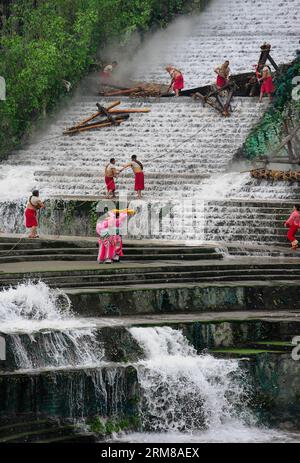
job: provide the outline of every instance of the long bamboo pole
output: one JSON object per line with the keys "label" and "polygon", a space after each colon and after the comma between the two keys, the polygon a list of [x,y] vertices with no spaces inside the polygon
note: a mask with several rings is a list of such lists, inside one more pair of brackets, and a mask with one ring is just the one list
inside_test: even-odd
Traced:
{"label": "long bamboo pole", "polygon": [[109,110],[109,113],[114,114],[123,114],[140,113],[149,113],[151,110],[147,108],[142,108],[144,109],[123,109],[113,110]]}
{"label": "long bamboo pole", "polygon": [[[91,126],[87,126],[79,127],[66,131],[63,132],[64,135],[72,134],[89,130],[93,129],[106,127],[114,125],[110,122],[103,122],[105,123],[93,124],[89,125]],[[116,124],[120,124],[126,120],[119,120],[114,122],[116,122]]]}
{"label": "long bamboo pole", "polygon": [[120,96],[129,94],[140,91],[143,89],[140,87],[134,87],[136,88],[132,88],[125,90],[119,90],[111,92],[106,92],[102,95],[107,96]]}

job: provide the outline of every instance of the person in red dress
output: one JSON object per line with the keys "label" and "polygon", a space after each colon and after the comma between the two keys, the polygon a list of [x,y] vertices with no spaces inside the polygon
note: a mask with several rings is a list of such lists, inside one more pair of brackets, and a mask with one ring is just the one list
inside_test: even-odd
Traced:
{"label": "person in red dress", "polygon": [[111,158],[109,164],[106,165],[104,174],[105,178],[105,182],[107,189],[107,198],[115,198],[115,193],[116,187],[115,182],[114,180],[117,175],[117,170],[115,164],[115,158]]}
{"label": "person in red dress", "polygon": [[178,70],[171,66],[166,66],[166,71],[170,74],[171,78],[171,82],[168,88],[167,92],[169,92],[171,88],[172,88],[177,98],[180,94],[180,92],[184,87],[184,78],[182,72]]}
{"label": "person in red dress", "polygon": [[275,90],[274,83],[273,83],[271,70],[269,66],[265,66],[263,69],[262,76],[259,80],[261,82],[262,80],[262,83],[259,102],[262,102],[262,99],[265,93],[267,93],[271,102],[272,98],[272,94],[273,94]]}
{"label": "person in red dress", "polygon": [[45,207],[43,203],[40,199],[39,196],[39,192],[38,190],[34,190],[27,203],[25,211],[25,227],[31,229],[31,231],[29,235],[28,234],[28,238],[37,238],[39,237],[37,233],[38,222],[37,217],[37,211],[42,208]]}
{"label": "person in red dress", "polygon": [[112,80],[113,79],[113,75],[115,70],[118,65],[118,63],[117,61],[113,61],[112,63],[105,66],[103,70],[100,74],[100,79],[102,83],[106,83]]}
{"label": "person in red dress", "polygon": [[285,225],[285,226],[290,228],[287,234],[287,237],[291,244],[292,249],[295,250],[298,248],[298,240],[297,240],[295,235],[298,230],[299,230],[300,226],[300,215],[299,211],[300,209],[300,205],[295,205],[292,213],[288,219],[286,220]]}
{"label": "person in red dress", "polygon": [[228,60],[226,60],[221,66],[217,66],[214,70],[214,71],[217,75],[216,85],[218,89],[222,89],[229,81],[230,72],[229,64],[230,64]]}
{"label": "person in red dress", "polygon": [[140,199],[142,198],[142,192],[144,189],[144,179],[143,164],[139,161],[137,160],[137,156],[132,154],[131,158],[131,162],[125,165],[119,172],[120,173],[125,169],[131,167],[135,175],[135,184],[134,188],[137,194],[137,198]]}

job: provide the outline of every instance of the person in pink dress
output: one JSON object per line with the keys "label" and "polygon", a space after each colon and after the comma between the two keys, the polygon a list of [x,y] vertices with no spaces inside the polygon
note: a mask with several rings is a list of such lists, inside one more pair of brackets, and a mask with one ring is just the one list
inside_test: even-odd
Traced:
{"label": "person in pink dress", "polygon": [[166,71],[170,74],[171,80],[171,82],[168,88],[167,92],[169,92],[171,88],[172,88],[175,93],[176,98],[180,95],[180,91],[184,88],[184,78],[182,72],[175,68],[171,66],[166,66]]}
{"label": "person in pink dress", "polygon": [[295,235],[298,230],[300,227],[300,215],[299,211],[300,209],[300,205],[295,205],[293,211],[288,219],[286,220],[285,225],[285,226],[290,228],[287,234],[287,237],[291,244],[292,249],[295,250],[298,248],[298,240],[297,240]]}
{"label": "person in pink dress", "polygon": [[96,227],[96,231],[99,237],[98,241],[99,249],[97,261],[99,263],[109,263],[118,262],[120,258],[124,256],[123,251],[123,245],[121,233],[121,226],[129,215],[133,215],[134,211],[126,209],[121,211],[117,210],[112,210],[106,213],[104,218],[97,223]]}
{"label": "person in pink dress", "polygon": [[262,81],[260,96],[259,102],[262,102],[263,97],[265,93],[267,93],[271,102],[272,98],[272,95],[275,91],[275,87],[273,82],[271,70],[269,66],[265,66],[263,69],[262,76],[259,80],[260,82]]}

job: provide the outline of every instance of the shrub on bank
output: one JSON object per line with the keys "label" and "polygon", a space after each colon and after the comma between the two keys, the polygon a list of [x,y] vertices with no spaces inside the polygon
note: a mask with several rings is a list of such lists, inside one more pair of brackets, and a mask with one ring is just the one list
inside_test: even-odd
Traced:
{"label": "shrub on bank", "polygon": [[272,103],[257,125],[251,131],[245,142],[243,152],[244,156],[249,159],[254,159],[260,156],[266,156],[270,151],[278,146],[285,135],[284,122],[291,122],[299,124],[300,114],[300,93],[297,89],[300,83],[300,77],[297,84],[294,78],[300,76],[300,53],[299,51],[296,58],[290,66],[284,68],[275,82],[276,86],[276,92]]}

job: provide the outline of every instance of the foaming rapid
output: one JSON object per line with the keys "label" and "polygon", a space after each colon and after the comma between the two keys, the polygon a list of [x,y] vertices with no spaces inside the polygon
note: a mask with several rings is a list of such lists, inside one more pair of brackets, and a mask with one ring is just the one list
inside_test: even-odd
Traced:
{"label": "foaming rapid", "polygon": [[180,331],[165,327],[154,328],[131,328],[130,332],[144,350],[146,359],[139,362],[137,366],[139,383],[141,387],[142,395],[141,413],[142,417],[142,432],[117,436],[117,442],[185,443],[226,442],[300,442],[299,434],[282,432],[257,426],[257,421],[248,407],[248,403],[251,392],[247,385],[247,376],[240,364],[241,360],[229,359],[217,359],[209,355],[198,355],[194,348],[190,346],[187,340]]}
{"label": "foaming rapid", "polygon": [[18,329],[23,330],[33,329],[36,321],[45,322],[49,322],[60,321],[74,317],[71,307],[71,303],[67,295],[63,292],[57,289],[51,289],[44,283],[40,281],[36,284],[29,282],[22,283],[15,287],[11,287],[7,289],[3,289],[0,293],[0,315],[1,331],[8,332]]}
{"label": "foaming rapid", "polygon": [[17,200],[24,197],[24,194],[31,191],[35,186],[34,172],[31,166],[22,165],[17,168],[13,166],[1,164],[0,183],[1,201],[10,201]]}
{"label": "foaming rapid", "polygon": [[149,432],[189,432],[201,429],[205,430],[222,426],[229,423],[236,424],[254,423],[254,419],[247,407],[247,400],[249,392],[245,385],[245,373],[241,368],[238,360],[231,360],[217,359],[209,355],[198,355],[194,348],[190,346],[187,340],[180,331],[165,327],[157,327],[155,328],[131,328],[130,332],[144,350],[146,355],[146,360],[140,361],[137,367],[139,380],[142,391],[142,403],[143,430]]}
{"label": "foaming rapid", "polygon": [[155,433],[133,433],[129,435],[123,435],[118,437],[118,442],[147,443],[232,443],[300,443],[300,435],[296,433],[292,433],[270,429],[255,427],[251,427],[239,424],[238,426],[228,424],[223,426],[212,428],[206,431],[200,432],[189,432],[183,433],[177,432]]}
{"label": "foaming rapid", "polygon": [[52,289],[42,282],[34,283],[27,282],[0,292],[0,331],[6,335],[7,345],[11,357],[11,368],[18,371],[43,369],[48,368],[83,367],[98,366],[104,355],[104,350],[97,336],[97,331],[91,322],[76,319],[71,308],[71,302],[65,293],[57,289]]}

